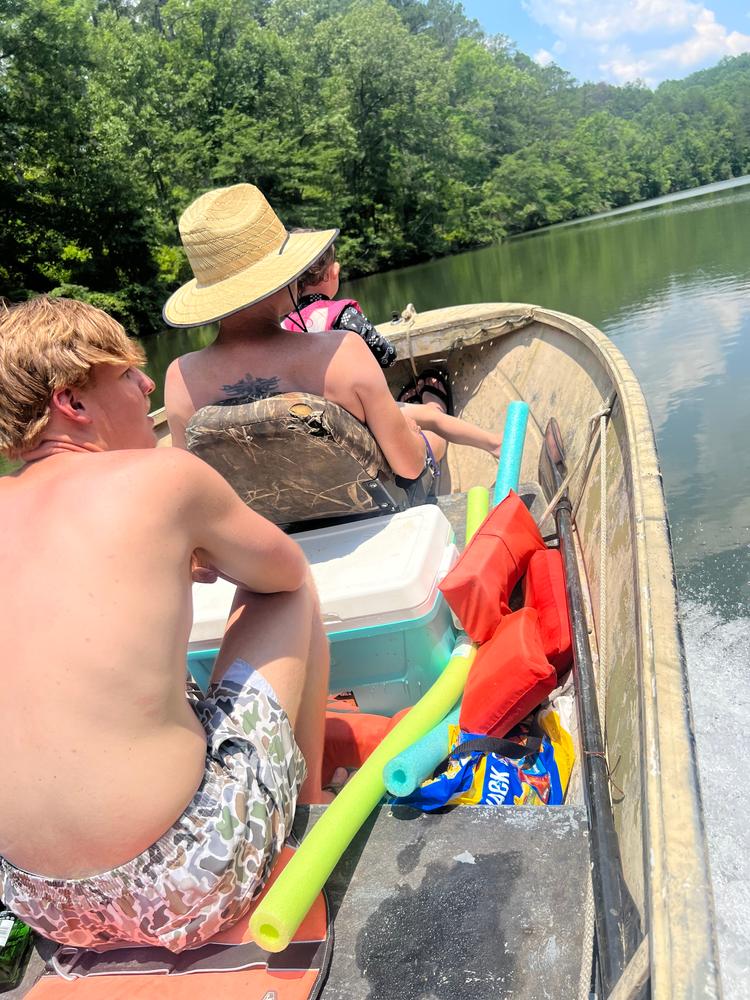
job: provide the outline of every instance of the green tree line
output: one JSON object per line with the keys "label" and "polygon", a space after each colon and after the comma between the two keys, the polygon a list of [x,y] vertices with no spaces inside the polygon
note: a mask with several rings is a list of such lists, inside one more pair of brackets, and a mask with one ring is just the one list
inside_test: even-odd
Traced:
{"label": "green tree line", "polygon": [[487,37],[455,0],[0,0],[0,294],[16,299],[44,291],[84,298],[112,311],[135,333],[158,328],[161,302],[188,273],[178,239],[177,219],[190,200],[211,187],[249,180],[261,187],[287,226],[340,227],[339,255],[350,277],[484,244],[508,235],[750,171],[750,56],[741,56],[652,91],[642,85],[580,84],[556,66],[539,67],[503,36]]}

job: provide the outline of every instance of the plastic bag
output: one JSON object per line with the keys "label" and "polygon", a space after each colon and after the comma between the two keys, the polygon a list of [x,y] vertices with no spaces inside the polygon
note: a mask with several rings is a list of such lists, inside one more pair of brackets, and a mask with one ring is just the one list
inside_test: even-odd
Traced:
{"label": "plastic bag", "polygon": [[[537,727],[541,732],[541,749],[514,760],[496,754],[477,751],[449,758],[444,770],[426,781],[408,797],[392,800],[396,803],[430,812],[448,805],[466,804],[501,805],[559,805],[563,803],[574,760],[573,742],[569,732],[564,728],[554,708],[546,708],[514,728],[507,738],[523,748],[532,743],[538,745],[533,735]],[[465,733],[457,726],[449,726],[448,733],[450,754],[462,744],[485,738]]]}

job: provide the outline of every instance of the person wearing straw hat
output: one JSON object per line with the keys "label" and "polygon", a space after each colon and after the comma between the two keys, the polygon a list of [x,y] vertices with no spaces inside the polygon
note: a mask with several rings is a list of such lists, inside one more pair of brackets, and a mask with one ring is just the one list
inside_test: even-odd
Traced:
{"label": "person wearing straw hat", "polygon": [[162,310],[165,323],[177,327],[191,327],[219,321],[219,334],[210,346],[175,360],[166,373],[165,402],[173,444],[185,447],[185,427],[195,411],[208,404],[242,404],[287,391],[305,391],[339,404],[370,429],[395,474],[413,480],[443,456],[446,442],[435,435],[422,434],[414,421],[406,418],[391,395],[382,371],[366,344],[355,332],[312,332],[302,335],[283,329],[279,320],[296,308],[296,279],[334,242],[339,230],[288,232],[260,190],[249,183],[208,191],[185,210],[179,222],[180,234],[194,277],[171,296]]}
{"label": "person wearing straw hat", "polygon": [[[402,394],[404,402],[396,403],[367,341],[354,331],[308,329],[297,305],[297,279],[309,275],[311,266],[331,258],[338,230],[287,232],[260,190],[249,183],[209,191],[191,204],[179,220],[180,235],[195,277],[171,295],[162,312],[167,324],[177,327],[190,327],[219,321],[219,333],[211,346],[173,361],[166,374],[165,401],[173,444],[185,448],[185,428],[191,416],[204,405],[246,403],[287,391],[306,391],[337,403],[366,425],[377,441],[395,474],[408,480],[418,478],[428,469],[435,480],[448,441],[482,449],[498,457],[500,436],[446,413],[450,401],[429,376],[439,373],[430,369]],[[288,315],[299,317],[299,326],[281,323]]]}

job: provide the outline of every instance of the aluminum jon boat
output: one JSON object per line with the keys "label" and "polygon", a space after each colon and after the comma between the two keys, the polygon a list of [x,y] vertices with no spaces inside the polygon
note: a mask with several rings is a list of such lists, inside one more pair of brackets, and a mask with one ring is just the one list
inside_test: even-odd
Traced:
{"label": "aluminum jon boat", "polygon": [[[596,678],[591,707],[599,716],[607,758],[588,741],[585,725],[579,727],[576,765],[565,805],[546,808],[467,806],[427,815],[382,803],[363,826],[326,884],[335,938],[327,976],[305,995],[334,1000],[457,1000],[495,997],[521,1000],[589,998],[592,981],[596,997],[666,999],[720,997],[715,923],[669,528],[651,422],[639,383],[618,349],[594,327],[573,317],[527,304],[476,304],[417,313],[408,308],[400,319],[379,328],[398,348],[399,363],[387,373],[394,393],[415,373],[429,366],[448,370],[455,414],[486,428],[502,428],[508,402],[522,399],[531,407],[519,481],[535,512],[553,504],[540,467],[548,421],[557,420],[565,453],[565,481],[574,523],[566,537],[581,583],[577,626],[576,686],[582,686],[579,659],[589,658]],[[467,490],[494,482],[495,462],[484,452],[451,445],[442,468],[439,505],[462,538]],[[295,829],[302,837],[326,807],[299,808]],[[183,988],[171,976],[169,996],[201,996],[197,978]],[[236,995],[230,981],[213,978],[206,987],[221,998]],[[601,914],[613,886],[622,901],[621,911]],[[620,961],[611,962],[609,935],[620,936]],[[587,763],[604,766],[604,785],[590,778]],[[564,530],[548,515],[542,525],[546,537]],[[164,414],[157,415],[157,430],[169,444]]]}

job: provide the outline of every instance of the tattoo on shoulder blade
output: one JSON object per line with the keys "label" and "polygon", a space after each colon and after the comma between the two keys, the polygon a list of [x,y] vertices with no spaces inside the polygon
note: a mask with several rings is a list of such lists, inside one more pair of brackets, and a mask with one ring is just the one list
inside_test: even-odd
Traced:
{"label": "tattoo on shoulder blade", "polygon": [[247,372],[244,377],[235,383],[221,386],[225,396],[214,403],[214,405],[228,406],[245,404],[267,398],[279,393],[279,377],[261,378],[256,378]]}

